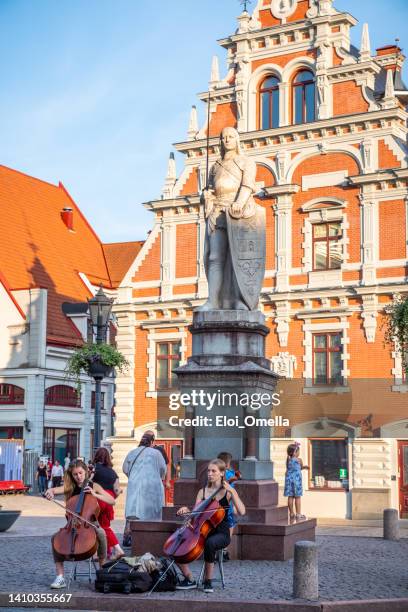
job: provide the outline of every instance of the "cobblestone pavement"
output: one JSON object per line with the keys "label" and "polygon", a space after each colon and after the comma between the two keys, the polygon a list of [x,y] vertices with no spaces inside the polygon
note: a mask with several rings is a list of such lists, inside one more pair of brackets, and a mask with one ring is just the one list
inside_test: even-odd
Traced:
{"label": "cobblestone pavement", "polygon": [[[390,542],[377,538],[318,536],[320,599],[334,601],[356,599],[408,598],[408,540],[404,539],[398,542]],[[18,537],[9,537],[5,534],[0,534],[0,544],[2,551],[8,551],[0,556],[0,592],[48,592],[54,573],[49,537],[42,536]],[[219,581],[215,582],[216,590],[210,597],[222,599],[232,598],[258,600],[272,599],[291,600],[293,561],[270,562],[231,561],[225,564],[226,589],[222,592]],[[79,581],[72,584],[69,591],[75,594],[90,594],[92,588],[84,576]],[[195,591],[176,593],[186,598],[209,597],[203,593]],[[197,577],[202,563],[196,562],[193,566],[193,572]],[[170,598],[174,593],[164,593],[156,596]]]}

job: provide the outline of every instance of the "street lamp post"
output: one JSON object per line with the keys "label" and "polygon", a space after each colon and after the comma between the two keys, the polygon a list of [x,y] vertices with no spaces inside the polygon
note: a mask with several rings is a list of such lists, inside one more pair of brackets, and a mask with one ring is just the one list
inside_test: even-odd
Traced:
{"label": "street lamp post", "polygon": [[[96,344],[101,344],[106,342],[107,328],[113,301],[113,299],[107,297],[101,286],[94,297],[88,300],[90,314],[93,328],[96,328]],[[95,381],[95,399],[94,422],[94,451],[100,446],[101,438],[101,383],[105,375],[102,368],[100,371],[95,371],[92,375]]]}

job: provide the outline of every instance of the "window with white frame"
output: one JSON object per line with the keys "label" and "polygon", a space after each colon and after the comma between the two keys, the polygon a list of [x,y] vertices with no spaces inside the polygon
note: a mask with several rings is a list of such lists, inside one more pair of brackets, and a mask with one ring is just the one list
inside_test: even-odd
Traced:
{"label": "window with white frame", "polygon": [[317,223],[312,225],[313,255],[313,270],[328,270],[341,268],[342,260],[342,230],[340,220],[335,222]]}
{"label": "window with white frame", "polygon": [[328,333],[317,333],[313,334],[313,385],[343,385],[342,366],[342,336],[341,332],[330,332]]}
{"label": "window with white frame", "polygon": [[164,341],[156,343],[156,386],[158,390],[173,389],[176,385],[177,375],[172,371],[180,365],[181,357],[181,342],[176,342]]}

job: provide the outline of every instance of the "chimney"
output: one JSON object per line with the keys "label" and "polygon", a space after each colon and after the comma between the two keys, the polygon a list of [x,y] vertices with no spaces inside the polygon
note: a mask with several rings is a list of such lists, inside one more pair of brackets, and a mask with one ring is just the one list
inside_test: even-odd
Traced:
{"label": "chimney", "polygon": [[64,207],[62,211],[61,212],[61,217],[68,230],[73,231],[73,212],[72,208],[68,207]]}

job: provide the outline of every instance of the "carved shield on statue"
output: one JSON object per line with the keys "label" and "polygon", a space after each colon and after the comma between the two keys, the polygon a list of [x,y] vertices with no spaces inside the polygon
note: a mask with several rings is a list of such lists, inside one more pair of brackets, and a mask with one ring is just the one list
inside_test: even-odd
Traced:
{"label": "carved shield on statue", "polygon": [[235,274],[240,291],[245,302],[250,310],[255,310],[258,304],[260,294],[265,273],[266,241],[265,218],[265,211],[261,206],[255,205],[255,213],[252,217],[236,219],[227,214],[228,235],[232,262]]}

